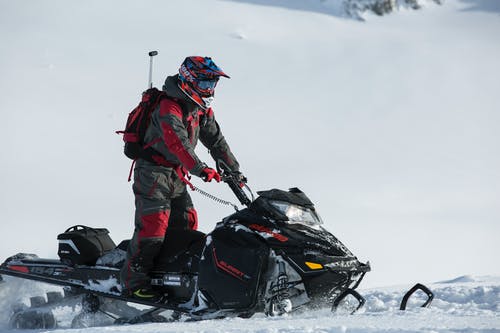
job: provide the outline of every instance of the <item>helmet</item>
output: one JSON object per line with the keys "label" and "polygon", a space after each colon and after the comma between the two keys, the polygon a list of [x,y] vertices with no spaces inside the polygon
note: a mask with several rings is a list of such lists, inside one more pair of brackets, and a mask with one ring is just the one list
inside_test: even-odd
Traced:
{"label": "helmet", "polygon": [[212,60],[210,57],[192,56],[186,58],[179,69],[179,87],[187,96],[204,109],[208,108],[213,100],[215,86],[221,76],[229,78]]}

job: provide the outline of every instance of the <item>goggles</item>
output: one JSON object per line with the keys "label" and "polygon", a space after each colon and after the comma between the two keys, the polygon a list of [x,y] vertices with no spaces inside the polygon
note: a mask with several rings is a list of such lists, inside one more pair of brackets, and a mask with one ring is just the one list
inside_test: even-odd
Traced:
{"label": "goggles", "polygon": [[216,85],[217,85],[218,79],[212,79],[208,80],[197,80],[196,85],[200,90],[204,91],[211,92],[215,89]]}

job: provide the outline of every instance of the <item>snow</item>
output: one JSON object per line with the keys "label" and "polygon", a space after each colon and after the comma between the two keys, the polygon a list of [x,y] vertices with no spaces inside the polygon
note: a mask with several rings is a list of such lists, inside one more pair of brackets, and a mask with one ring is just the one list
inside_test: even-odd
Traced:
{"label": "snow", "polygon": [[[500,276],[469,276],[465,281],[459,278],[454,282],[439,282],[428,285],[435,294],[434,300],[429,308],[419,308],[425,301],[424,294],[417,294],[411,298],[406,311],[399,311],[399,305],[404,293],[411,285],[359,290],[367,300],[365,307],[353,316],[340,311],[332,314],[328,308],[304,311],[281,317],[266,317],[260,314],[248,319],[235,318],[218,320],[207,320],[199,322],[150,323],[137,325],[111,326],[83,329],[72,329],[67,332],[96,332],[109,331],[114,333],[123,332],[223,332],[227,333],[240,332],[262,333],[335,332],[493,332],[500,332]],[[63,307],[55,310],[60,326],[56,332],[64,332],[71,322],[70,318],[80,312],[80,308]],[[8,293],[13,289],[0,286],[1,305],[0,318],[7,317]],[[42,291],[39,284],[7,278],[7,283],[20,284],[31,290],[21,293],[25,295],[33,295],[37,288]],[[12,332],[7,329],[0,327],[0,332]],[[43,330],[48,333],[54,330]],[[106,323],[109,325],[109,317]]]}
{"label": "snow", "polygon": [[[253,191],[298,186],[313,200],[326,225],[362,262],[370,260],[373,271],[368,273],[360,288],[449,280],[435,285],[447,304],[435,301],[432,308],[399,314],[396,304],[387,308],[386,301],[396,303],[394,294],[370,294],[372,310],[353,316],[326,316],[324,312],[310,312],[288,318],[216,321],[117,328],[111,330],[267,332],[498,331],[498,283],[485,284],[469,276],[500,276],[500,222],[500,140],[499,57],[500,7],[495,0],[447,0],[440,6],[426,0],[420,11],[403,9],[383,17],[364,13],[365,22],[348,19],[331,10],[332,1],[189,0],[179,1],[144,0],[140,1],[0,0],[0,110],[3,122],[0,138],[2,144],[0,183],[0,261],[20,251],[51,258],[57,254],[57,234],[76,224],[108,228],[116,242],[130,237],[133,229],[133,196],[127,178],[130,162],[122,154],[122,141],[113,131],[123,128],[127,113],[134,107],[147,83],[148,51],[156,49],[154,80],[159,87],[167,74],[174,73],[186,55],[210,55],[232,78],[219,82],[214,111]],[[209,231],[233,210],[193,193],[202,231]],[[236,201],[227,188],[194,180],[196,186],[227,200]],[[206,162],[212,161],[201,147],[197,150]]]}
{"label": "snow", "polygon": [[116,294],[121,294],[118,292],[112,290],[115,289],[119,286],[119,282],[114,278],[109,278],[111,279],[103,280],[96,280],[90,281],[89,279],[89,289],[111,294],[115,293]]}

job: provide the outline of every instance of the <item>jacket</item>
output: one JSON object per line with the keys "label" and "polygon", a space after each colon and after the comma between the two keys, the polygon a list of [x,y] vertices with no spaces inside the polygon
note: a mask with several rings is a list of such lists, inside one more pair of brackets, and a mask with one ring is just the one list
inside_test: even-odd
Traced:
{"label": "jacket", "polygon": [[152,147],[158,154],[153,154],[153,159],[157,164],[165,166],[181,166],[194,175],[200,176],[202,171],[207,165],[199,159],[194,151],[199,139],[208,150],[215,161],[221,161],[229,167],[230,171],[239,171],[239,165],[228,145],[215,118],[212,108],[204,110],[200,107],[186,95],[182,91],[177,85],[178,75],[167,77],[163,89],[170,98],[162,99],[157,108],[153,111],[150,124],[145,135],[145,147]]}

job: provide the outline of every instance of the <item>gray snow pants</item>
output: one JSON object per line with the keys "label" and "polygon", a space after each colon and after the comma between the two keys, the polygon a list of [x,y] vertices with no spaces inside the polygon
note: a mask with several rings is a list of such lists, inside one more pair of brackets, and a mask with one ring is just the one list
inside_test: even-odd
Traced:
{"label": "gray snow pants", "polygon": [[155,260],[162,247],[165,235],[169,228],[176,228],[196,230],[198,224],[196,211],[193,206],[191,198],[186,189],[186,185],[179,177],[175,169],[156,165],[142,160],[138,160],[134,172],[134,178],[133,191],[135,195],[135,227],[133,235],[128,247],[126,261],[120,272],[121,282],[124,292],[132,292],[140,288],[150,286],[150,273],[154,270]]}

